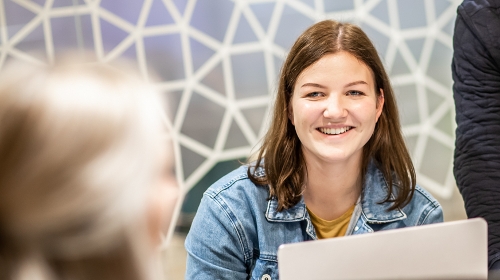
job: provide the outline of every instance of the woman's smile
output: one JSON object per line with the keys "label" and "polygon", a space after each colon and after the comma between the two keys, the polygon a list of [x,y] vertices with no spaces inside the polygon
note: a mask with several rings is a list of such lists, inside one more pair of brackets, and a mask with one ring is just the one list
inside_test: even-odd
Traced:
{"label": "woman's smile", "polygon": [[336,128],[327,128],[323,127],[317,128],[318,131],[324,134],[329,135],[338,135],[343,134],[350,130],[353,127],[349,126],[344,126],[346,127]]}

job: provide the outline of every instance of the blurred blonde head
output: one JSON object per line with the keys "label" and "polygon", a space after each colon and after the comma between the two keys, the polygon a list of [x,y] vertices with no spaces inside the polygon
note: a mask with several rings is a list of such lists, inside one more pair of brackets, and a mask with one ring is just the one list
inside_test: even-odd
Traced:
{"label": "blurred blonde head", "polygon": [[169,162],[165,130],[161,123],[162,102],[158,94],[125,64],[118,67],[76,62],[70,59],[49,67],[37,67],[18,64],[8,65],[0,75],[0,278],[26,279],[31,272],[41,279],[152,279],[158,276],[151,258],[154,245],[151,241],[148,222],[148,202]]}

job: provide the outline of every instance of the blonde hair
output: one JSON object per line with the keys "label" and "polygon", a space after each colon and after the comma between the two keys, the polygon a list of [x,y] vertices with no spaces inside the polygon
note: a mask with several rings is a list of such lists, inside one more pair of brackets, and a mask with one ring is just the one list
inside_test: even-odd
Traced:
{"label": "blonde hair", "polygon": [[31,270],[41,279],[152,279],[152,274],[148,257],[145,218],[147,195],[160,173],[163,152],[161,116],[161,101],[157,93],[126,66],[114,67],[76,62],[71,59],[50,67],[15,64],[7,66],[1,75],[0,92],[0,278],[24,279]]}

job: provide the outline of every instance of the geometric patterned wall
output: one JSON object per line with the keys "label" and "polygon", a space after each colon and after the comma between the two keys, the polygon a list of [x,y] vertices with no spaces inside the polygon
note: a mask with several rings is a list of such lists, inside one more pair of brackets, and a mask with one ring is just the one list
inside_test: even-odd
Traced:
{"label": "geometric patterned wall", "polygon": [[206,176],[218,163],[247,157],[256,147],[265,130],[280,68],[287,51],[300,33],[316,21],[329,18],[356,23],[361,26],[374,42],[390,75],[398,100],[405,135],[417,172],[418,183],[435,194],[438,199],[449,199],[455,186],[452,170],[455,125],[451,75],[452,35],[456,9],[461,0],[174,0],[0,0],[0,69],[10,58],[38,63],[50,63],[57,60],[59,52],[67,48],[92,50],[96,61],[107,62],[123,56],[133,60],[146,79],[154,71],[161,80],[157,85],[169,98],[171,111],[166,124],[170,129],[175,148],[177,177],[185,193],[197,186],[208,187]]}

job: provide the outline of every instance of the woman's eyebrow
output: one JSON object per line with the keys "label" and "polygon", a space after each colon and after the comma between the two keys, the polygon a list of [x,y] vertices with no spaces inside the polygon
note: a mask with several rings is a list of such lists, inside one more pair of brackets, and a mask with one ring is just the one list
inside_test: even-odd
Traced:
{"label": "woman's eyebrow", "polygon": [[359,80],[360,81],[356,81],[346,84],[345,87],[348,87],[360,84],[364,84],[368,85],[367,84],[365,81]]}
{"label": "woman's eyebrow", "polygon": [[312,87],[325,88],[327,87],[319,84],[313,83],[306,83],[301,86],[302,87],[309,87],[307,86]]}
{"label": "woman's eyebrow", "polygon": [[[323,88],[323,89],[327,87],[325,86],[320,84],[314,83],[306,83],[301,86],[302,87],[312,87]],[[364,81],[361,80],[357,81],[351,82],[345,85],[344,87],[348,87],[360,84],[368,84]]]}

